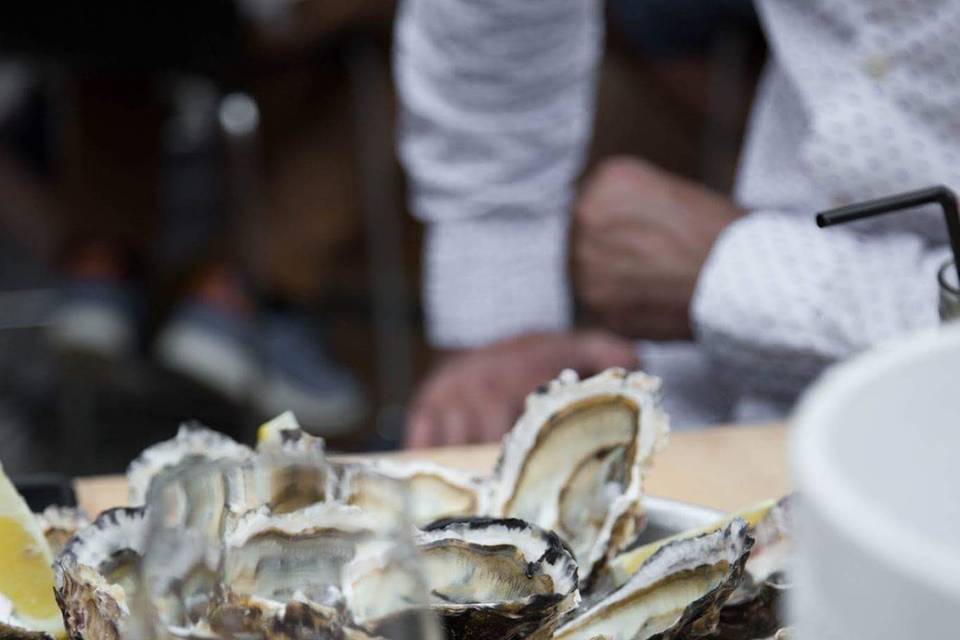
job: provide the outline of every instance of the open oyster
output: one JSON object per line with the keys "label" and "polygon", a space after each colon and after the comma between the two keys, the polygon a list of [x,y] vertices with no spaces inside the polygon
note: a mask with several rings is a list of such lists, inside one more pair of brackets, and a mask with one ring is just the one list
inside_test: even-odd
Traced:
{"label": "open oyster", "polygon": [[55,595],[63,613],[67,632],[71,638],[93,640],[118,640],[123,637],[130,611],[130,603],[135,594],[137,566],[144,550],[144,511],[139,508],[116,508],[104,512],[72,538],[55,561]]}
{"label": "open oyster", "polygon": [[201,460],[205,461],[222,460],[243,461],[253,457],[253,450],[220,433],[207,428],[196,422],[188,422],[181,425],[175,437],[147,448],[128,466],[127,475],[130,503],[134,505],[142,505],[146,498],[150,483],[161,470],[192,460]]}
{"label": "open oyster", "polygon": [[476,516],[485,512],[485,494],[480,480],[462,472],[433,464],[420,462],[403,463],[384,460],[373,462],[346,464],[341,469],[340,501],[353,505],[374,513],[395,513],[398,494],[397,481],[402,484],[400,490],[407,501],[410,518],[415,526],[422,527],[441,519]]}
{"label": "open oyster", "polygon": [[[438,522],[417,536],[418,560],[430,598],[430,609],[438,618],[448,638],[494,639],[547,638],[563,615],[575,608],[579,601],[577,567],[570,552],[556,534],[515,519],[466,518]],[[410,584],[410,573],[398,568],[398,559],[362,555],[345,567],[344,590],[347,606],[357,623],[378,634],[404,608],[402,599],[417,586]]]}
{"label": "open oyster", "polygon": [[332,587],[339,588],[342,566],[354,558],[357,547],[377,524],[359,508],[335,504],[319,504],[297,512],[280,516],[272,516],[265,510],[248,513],[225,538],[224,581],[232,593],[269,600],[283,600],[298,591],[308,602],[328,603]]}
{"label": "open oyster", "polygon": [[654,553],[623,586],[577,615],[557,630],[553,637],[559,640],[645,640],[649,638],[700,636],[707,635],[715,629],[721,608],[739,583],[752,544],[746,521],[736,519],[722,530],[691,538],[680,539],[667,544]]}
{"label": "open oyster", "polygon": [[612,369],[582,381],[569,369],[544,388],[528,396],[525,411],[504,441],[493,489],[490,513],[498,517],[516,517],[557,532],[569,544],[579,565],[581,581],[586,583],[597,566],[631,540],[642,525],[642,476],[654,453],[666,443],[669,419],[659,406],[660,379],[638,372]]}

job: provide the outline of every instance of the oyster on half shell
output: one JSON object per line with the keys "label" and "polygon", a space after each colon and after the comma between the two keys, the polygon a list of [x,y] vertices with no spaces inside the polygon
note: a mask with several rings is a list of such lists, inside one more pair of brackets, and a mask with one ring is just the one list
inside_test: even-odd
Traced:
{"label": "oyster on half shell", "polygon": [[721,608],[739,584],[752,543],[746,521],[736,519],[722,530],[691,538],[679,539],[664,546],[654,553],[624,585],[598,602],[588,607],[558,629],[553,637],[558,640],[645,640],[653,638],[699,636],[707,635],[716,628]]}
{"label": "oyster on half shell", "polygon": [[[439,521],[417,535],[417,562],[426,583],[430,611],[436,616],[448,638],[515,640],[522,638],[548,638],[562,616],[576,607],[579,601],[577,567],[569,550],[556,534],[515,519],[466,518]],[[411,583],[411,573],[403,570],[402,560],[374,555],[360,555],[344,569],[344,588],[347,607],[356,623],[380,634],[393,617],[405,613],[404,601],[419,586]]]}
{"label": "oyster on half shell", "polygon": [[340,585],[343,566],[354,558],[376,523],[358,508],[332,503],[319,503],[290,513],[275,515],[266,507],[244,514],[225,535],[222,578],[208,616],[211,629],[224,635],[245,634],[266,638],[342,637],[345,615]]}
{"label": "oyster on half shell", "polygon": [[504,441],[492,492],[490,512],[495,517],[515,517],[556,532],[569,544],[579,565],[581,582],[585,584],[598,566],[632,539],[642,526],[643,515],[641,502],[643,474],[654,453],[665,445],[669,422],[659,403],[660,379],[638,372],[613,369],[580,381],[575,372],[567,370],[544,388],[528,396],[524,412]]}
{"label": "oyster on half shell", "polygon": [[332,589],[339,590],[341,572],[344,565],[355,557],[358,547],[377,525],[370,515],[355,507],[327,503],[312,506],[294,513],[274,517],[266,510],[247,513],[225,537],[223,583],[236,595],[276,601],[282,601],[299,592],[305,601],[324,604],[330,604]]}
{"label": "oyster on half shell", "polygon": [[54,563],[55,595],[63,613],[66,630],[71,638],[93,640],[119,640],[123,638],[137,584],[137,567],[144,550],[145,519],[143,508],[116,508],[105,511],[90,524],[79,531],[67,544]]}

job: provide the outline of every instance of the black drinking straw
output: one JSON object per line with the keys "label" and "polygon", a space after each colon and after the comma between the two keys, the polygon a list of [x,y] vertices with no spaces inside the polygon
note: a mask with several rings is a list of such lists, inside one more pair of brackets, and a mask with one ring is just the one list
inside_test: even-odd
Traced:
{"label": "black drinking straw", "polygon": [[927,204],[939,204],[942,209],[954,258],[954,266],[960,283],[960,218],[956,194],[946,186],[940,185],[853,204],[821,212],[816,215],[816,223],[820,228],[912,208]]}

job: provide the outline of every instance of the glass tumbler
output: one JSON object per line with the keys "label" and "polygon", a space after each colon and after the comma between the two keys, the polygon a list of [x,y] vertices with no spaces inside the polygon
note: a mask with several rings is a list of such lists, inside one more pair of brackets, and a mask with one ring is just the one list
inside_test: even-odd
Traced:
{"label": "glass tumbler", "polygon": [[341,637],[374,637],[392,640],[429,640],[439,638],[439,627],[429,608],[427,590],[409,516],[409,498],[405,484],[385,478],[379,483],[381,500],[367,509],[345,504],[335,498],[336,471],[325,461],[260,460],[254,463],[200,461],[176,466],[154,478],[147,496],[143,553],[132,607],[131,640],[166,640],[170,638],[256,638],[280,631],[280,636],[300,640]]}
{"label": "glass tumbler", "polygon": [[960,284],[957,279],[957,272],[954,266],[955,263],[952,260],[945,263],[940,269],[938,273],[939,293],[939,315],[942,322],[948,322],[960,318]]}

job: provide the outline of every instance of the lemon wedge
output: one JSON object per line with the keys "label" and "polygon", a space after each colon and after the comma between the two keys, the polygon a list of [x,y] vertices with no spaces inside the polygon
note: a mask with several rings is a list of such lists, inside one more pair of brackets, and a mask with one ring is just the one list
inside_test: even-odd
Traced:
{"label": "lemon wedge", "polygon": [[262,424],[257,431],[257,446],[269,443],[279,444],[281,440],[281,432],[285,431],[300,430],[300,426],[292,411],[287,411]]}
{"label": "lemon wedge", "polygon": [[11,624],[58,637],[65,637],[61,613],[54,597],[54,577],[52,567],[52,554],[47,544],[38,521],[5,474],[0,465],[0,596],[12,606]]}

